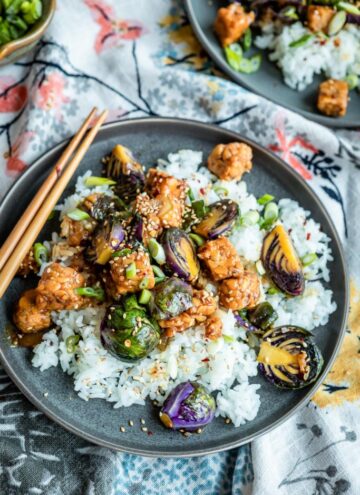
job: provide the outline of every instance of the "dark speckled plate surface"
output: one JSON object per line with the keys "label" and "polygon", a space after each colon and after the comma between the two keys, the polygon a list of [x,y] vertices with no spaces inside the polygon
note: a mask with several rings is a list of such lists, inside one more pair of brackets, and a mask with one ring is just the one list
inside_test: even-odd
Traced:
{"label": "dark speckled plate surface", "polygon": [[[302,114],[308,118],[324,125],[332,127],[355,127],[360,126],[360,94],[356,91],[351,91],[346,117],[336,118],[327,117],[319,113],[316,108],[316,102],[318,87],[323,78],[319,76],[315,77],[313,83],[307,87],[304,91],[298,92],[287,86],[283,81],[282,74],[273,62],[269,62],[266,51],[262,51],[263,55],[260,69],[256,73],[247,75],[235,71],[228,65],[223,52],[213,30],[213,26],[218,8],[229,4],[228,0],[184,0],[188,16],[196,35],[203,47],[218,66],[237,83],[270,100],[289,109]],[[254,49],[249,54],[257,53],[262,50]]]}
{"label": "dark speckled plate surface", "polygon": [[[185,148],[203,151],[205,157],[216,144],[242,139],[254,148],[254,169],[246,178],[250,192],[256,194],[271,193],[278,197],[289,197],[298,200],[300,204],[310,211],[332,240],[333,257],[331,286],[338,308],[325,328],[317,328],[315,337],[325,357],[325,367],[317,382],[307,389],[298,392],[278,391],[260,377],[253,380],[261,384],[261,408],[255,420],[239,428],[224,424],[223,419],[217,419],[204,430],[203,434],[186,438],[179,434],[164,429],[157,419],[157,412],[151,404],[119,409],[113,409],[111,404],[101,400],[82,401],[73,391],[72,379],[57,368],[41,372],[30,365],[31,350],[11,347],[5,328],[9,321],[12,306],[26,286],[32,282],[15,279],[0,304],[1,335],[0,340],[0,356],[5,369],[24,394],[40,409],[55,421],[75,433],[93,442],[107,447],[138,454],[156,456],[190,456],[206,454],[231,448],[246,443],[280,424],[307,402],[326,375],[335,357],[343,336],[348,304],[348,290],[343,256],[339,240],[329,217],[322,205],[302,179],[281,160],[262,148],[235,133],[213,126],[194,122],[168,119],[144,119],[109,124],[101,130],[78,170],[79,175],[90,169],[97,175],[101,171],[100,159],[111,150],[116,143],[121,143],[132,149],[143,164],[153,165],[158,157],[166,158],[168,153]],[[0,208],[0,244],[2,242],[60,154],[65,145],[61,145],[47,153],[22,175],[9,192]],[[129,419],[134,419],[135,426],[122,434],[118,426],[127,424]],[[139,427],[139,419],[144,417],[151,434],[143,433]],[[42,232],[41,239],[57,227],[55,223]],[[73,193],[74,179],[64,195]]]}

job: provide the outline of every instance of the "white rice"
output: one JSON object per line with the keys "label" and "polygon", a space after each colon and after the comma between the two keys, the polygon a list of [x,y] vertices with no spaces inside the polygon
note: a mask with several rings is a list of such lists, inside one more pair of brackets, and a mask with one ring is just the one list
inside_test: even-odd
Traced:
{"label": "white rice", "polygon": [[297,47],[289,47],[290,43],[298,40],[305,35],[314,34],[299,21],[289,26],[284,26],[279,33],[272,24],[268,24],[262,28],[262,35],[256,37],[255,44],[258,48],[270,50],[269,59],[275,62],[282,71],[285,83],[292,88],[300,91],[304,89],[313,81],[314,75],[324,73],[328,78],[343,79],[348,75],[353,74],[360,76],[360,29],[354,25],[348,25],[335,36],[322,39],[314,35],[305,45]]}
{"label": "white rice", "polygon": [[[43,342],[35,347],[32,363],[42,371],[52,366],[60,365],[61,369],[73,377],[75,390],[82,399],[102,398],[113,403],[115,408],[145,403],[146,397],[157,401],[161,404],[171,389],[183,381],[196,380],[203,384],[212,392],[217,392],[217,415],[230,418],[236,427],[255,418],[260,406],[258,391],[260,385],[250,383],[248,379],[257,375],[256,353],[247,345],[245,331],[237,326],[233,312],[217,310],[223,324],[223,336],[215,341],[205,340],[202,327],[197,327],[176,335],[164,351],[156,349],[146,358],[135,364],[125,363],[114,358],[102,347],[99,336],[99,326],[104,313],[104,308],[88,308],[76,311],[60,311],[52,315],[54,323],[59,329],[58,333],[52,330],[45,334]],[[324,288],[321,280],[329,280],[328,261],[332,260],[328,237],[322,233],[319,225],[309,218],[309,213],[292,200],[283,199],[279,201],[280,220],[288,230],[300,256],[317,253],[318,259],[305,270],[307,280],[304,295],[294,298],[287,298],[282,294],[266,295],[267,300],[274,306],[279,315],[276,324],[295,324],[311,330],[327,323],[329,316],[336,308],[331,291]],[[254,195],[248,193],[245,182],[220,182],[202,165],[202,153],[189,150],[183,150],[168,156],[168,161],[160,160],[159,167],[171,174],[187,180],[196,198],[203,198],[208,204],[222,197],[228,197],[238,201],[242,215],[251,210],[262,210]],[[264,233],[258,225],[234,228],[230,238],[245,263],[251,265],[259,259]],[[88,172],[83,177],[78,179],[75,193],[57,208],[63,213],[75,207],[82,198],[94,191],[86,187],[84,180],[92,173]],[[69,353],[66,348],[66,338],[76,334],[82,336],[75,352]],[[107,185],[95,190],[111,194]],[[264,281],[263,293],[269,285]],[[52,242],[58,242],[58,237],[54,236]],[[214,290],[211,283],[207,289]]]}

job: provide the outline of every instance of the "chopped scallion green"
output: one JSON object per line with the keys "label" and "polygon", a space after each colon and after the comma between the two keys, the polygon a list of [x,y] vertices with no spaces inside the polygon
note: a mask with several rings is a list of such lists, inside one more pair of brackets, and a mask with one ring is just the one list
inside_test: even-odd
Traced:
{"label": "chopped scallion green", "polygon": [[132,250],[129,248],[124,248],[124,249],[117,251],[116,251],[110,256],[113,258],[126,256],[132,253]]}
{"label": "chopped scallion green", "polygon": [[204,200],[198,200],[193,202],[192,203],[192,208],[195,214],[198,218],[202,218],[207,214],[209,210],[207,206],[205,204]]}
{"label": "chopped scallion green", "polygon": [[240,224],[244,226],[250,226],[254,225],[259,222],[260,216],[260,214],[255,210],[251,210],[247,212],[240,218]]}
{"label": "chopped scallion green", "polygon": [[160,265],[164,264],[166,260],[165,252],[164,249],[160,243],[155,239],[151,238],[148,243],[148,248],[153,259]]}
{"label": "chopped scallion green", "polygon": [[139,299],[139,303],[144,305],[148,304],[151,298],[151,291],[147,289],[143,289],[140,294]]}
{"label": "chopped scallion green", "polygon": [[306,34],[304,35],[298,39],[293,41],[289,44],[289,47],[293,48],[297,48],[305,45],[308,41],[314,37],[312,34]]}
{"label": "chopped scallion green", "polygon": [[101,303],[105,298],[105,294],[104,290],[100,287],[80,287],[82,288],[78,288],[74,289],[75,293],[81,296],[83,296],[98,299]]}
{"label": "chopped scallion green", "polygon": [[140,289],[147,289],[149,284],[149,279],[148,277],[144,277],[140,283],[139,285]]}
{"label": "chopped scallion green", "polygon": [[231,343],[235,341],[235,338],[232,336],[227,335],[223,335],[223,338],[226,343]]}
{"label": "chopped scallion green", "polygon": [[65,340],[65,344],[67,352],[70,353],[74,353],[77,347],[77,345],[80,339],[80,336],[78,335],[71,335]]}
{"label": "chopped scallion green", "polygon": [[165,275],[163,271],[157,266],[155,265],[151,265],[155,276],[159,278],[165,279]]}
{"label": "chopped scallion green", "polygon": [[304,267],[311,265],[312,263],[318,259],[318,257],[316,253],[309,253],[305,255],[301,260]]}
{"label": "chopped scallion green", "polygon": [[258,197],[257,203],[261,205],[265,205],[274,199],[274,196],[273,196],[269,194],[264,194],[264,195],[259,198]]}
{"label": "chopped scallion green", "polygon": [[196,245],[197,246],[199,247],[203,245],[205,242],[204,238],[199,235],[192,233],[190,233],[189,236]]}
{"label": "chopped scallion green", "polygon": [[35,243],[33,247],[34,258],[39,267],[43,264],[41,263],[47,262],[49,258],[49,254],[47,248],[41,243]]}
{"label": "chopped scallion green", "polygon": [[126,267],[125,271],[125,275],[127,279],[134,279],[136,276],[136,266],[135,262],[132,262],[131,264]]}

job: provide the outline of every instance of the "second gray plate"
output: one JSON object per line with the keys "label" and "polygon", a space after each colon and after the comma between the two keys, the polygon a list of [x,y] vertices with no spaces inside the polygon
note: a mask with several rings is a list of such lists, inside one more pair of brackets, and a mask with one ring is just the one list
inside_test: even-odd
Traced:
{"label": "second gray plate", "polygon": [[[191,121],[152,118],[113,123],[102,128],[79,168],[77,174],[82,174],[90,168],[97,176],[101,171],[101,158],[109,152],[115,144],[120,143],[132,149],[140,162],[147,166],[155,165],[157,158],[166,158],[169,153],[185,148],[202,151],[205,158],[216,144],[241,140],[252,146],[254,154],[254,168],[246,178],[249,190],[258,196],[268,192],[279,198],[288,197],[295,199],[310,212],[332,241],[331,245],[334,259],[330,266],[331,280],[329,287],[333,290],[338,309],[332,315],[328,325],[316,329],[315,338],[324,356],[325,366],[316,383],[301,391],[280,391],[258,376],[253,381],[261,384],[261,407],[256,419],[238,428],[225,424],[223,419],[217,419],[205,429],[203,433],[186,438],[178,433],[167,430],[161,425],[157,416],[158,412],[149,401],[145,406],[133,406],[129,408],[113,409],[111,404],[98,399],[87,402],[80,399],[73,390],[72,378],[56,367],[43,372],[31,366],[31,350],[11,347],[5,330],[11,319],[11,311],[14,303],[26,287],[35,286],[35,281],[15,279],[0,304],[0,358],[7,372],[18,387],[36,406],[51,418],[69,430],[96,444],[132,453],[159,457],[164,456],[176,457],[202,455],[232,448],[248,442],[279,425],[308,401],[325,377],[335,357],[343,336],[348,304],[348,293],[344,262],[340,243],[331,221],[325,209],[306,183],[280,159],[258,145],[233,132],[213,126]],[[63,150],[66,143],[58,146],[44,155],[19,178],[0,206],[0,246]],[[58,226],[55,220],[51,220],[41,234],[41,239],[45,239]],[[125,433],[119,431],[120,425],[127,425],[129,418],[134,421],[135,426],[127,429]],[[140,430],[140,418],[145,418],[149,431],[145,433]],[[75,176],[63,195],[72,194],[76,177]]]}
{"label": "second gray plate", "polygon": [[[293,90],[283,82],[282,74],[275,64],[269,61],[267,54],[264,50],[261,66],[257,72],[249,75],[237,72],[228,65],[221,47],[213,31],[213,26],[217,11],[220,7],[230,4],[227,0],[184,0],[190,22],[202,46],[218,66],[234,81],[256,93],[280,105],[302,114],[306,117],[319,123],[331,127],[351,128],[360,126],[360,93],[352,90],[346,116],[337,119],[321,115],[316,108],[316,100],[319,83],[323,80],[319,75],[315,77],[313,83],[304,90],[300,92]],[[256,49],[253,53],[261,51]]]}

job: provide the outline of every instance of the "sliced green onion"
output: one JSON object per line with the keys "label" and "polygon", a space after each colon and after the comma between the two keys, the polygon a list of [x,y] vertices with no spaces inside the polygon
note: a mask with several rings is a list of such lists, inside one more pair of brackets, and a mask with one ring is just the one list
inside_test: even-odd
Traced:
{"label": "sliced green onion", "polygon": [[279,215],[279,209],[277,204],[273,202],[271,202],[267,204],[264,211],[264,215],[263,215],[265,220],[273,222],[277,220]]}
{"label": "sliced green onion", "polygon": [[201,246],[205,243],[205,239],[199,235],[192,233],[190,233],[189,236],[199,248]]}
{"label": "sliced green onion", "polygon": [[78,343],[80,339],[80,336],[78,335],[71,335],[73,336],[69,336],[65,341],[65,343],[66,349],[68,353],[72,353],[75,352]]}
{"label": "sliced green onion", "polygon": [[327,32],[329,36],[333,36],[340,32],[341,30],[344,26],[346,22],[347,15],[345,11],[341,10],[340,10],[332,17],[329,23],[327,30]]}
{"label": "sliced green onion", "polygon": [[155,265],[151,265],[155,276],[159,278],[165,279],[165,277],[166,277],[164,273],[159,267]]}
{"label": "sliced green onion", "polygon": [[298,39],[293,41],[289,44],[289,47],[293,48],[297,48],[305,45],[309,40],[313,38],[313,35],[311,34],[306,34],[304,35]]}
{"label": "sliced green onion", "polygon": [[255,210],[250,210],[241,217],[240,220],[241,225],[246,226],[250,226],[254,225],[259,222],[260,216],[259,212]]}
{"label": "sliced green onion", "polygon": [[258,260],[255,264],[256,269],[259,275],[261,276],[265,274],[266,273],[265,269],[261,260]]}
{"label": "sliced green onion", "polygon": [[227,335],[223,335],[223,338],[226,343],[230,343],[235,341],[236,339],[232,336]]}
{"label": "sliced green onion", "polygon": [[273,196],[269,194],[264,194],[264,195],[259,198],[258,197],[257,203],[261,205],[265,205],[274,199],[274,196]]}
{"label": "sliced green onion", "polygon": [[131,264],[127,266],[125,271],[125,275],[127,279],[134,279],[136,276],[136,266],[135,262],[132,262]]}
{"label": "sliced green onion", "polygon": [[269,295],[273,295],[281,293],[281,292],[278,288],[274,287],[270,287],[267,292]]}
{"label": "sliced green onion", "polygon": [[144,277],[140,283],[139,286],[140,289],[147,289],[149,284],[149,279],[148,277]]}
{"label": "sliced green onion", "polygon": [[222,195],[227,196],[229,193],[228,189],[222,186],[214,186],[213,189],[216,194],[224,194]]}
{"label": "sliced green onion", "polygon": [[187,192],[188,198],[189,198],[191,202],[195,201],[195,197],[193,191],[189,188]]}
{"label": "sliced green onion", "polygon": [[86,212],[80,209],[76,208],[75,209],[67,213],[66,215],[70,218],[76,221],[80,221],[85,220],[90,218],[90,215]]}
{"label": "sliced green onion", "polygon": [[249,50],[252,44],[252,33],[250,28],[248,28],[245,32],[241,40],[243,48],[244,52],[245,51]]}
{"label": "sliced green onion", "polygon": [[318,257],[316,253],[309,253],[302,257],[301,260],[304,267],[311,265],[312,263],[318,259]]}
{"label": "sliced green onion", "polygon": [[192,208],[195,214],[198,218],[202,218],[206,215],[209,210],[207,206],[205,204],[204,200],[198,200],[193,202],[192,203]]}
{"label": "sliced green onion", "polygon": [[100,301],[100,302],[104,301],[105,297],[105,293],[103,289],[100,287],[80,287],[82,288],[78,288],[74,289],[74,292],[79,295],[87,297],[94,298]]}
{"label": "sliced green onion", "polygon": [[243,51],[241,47],[238,43],[234,43],[224,48],[224,50],[227,61],[231,68],[235,70],[235,71],[239,71],[240,62],[241,62],[243,54]]}
{"label": "sliced green onion", "polygon": [[155,239],[151,238],[148,243],[148,248],[153,259],[160,265],[164,264],[166,260],[165,252],[164,249],[160,243]]}
{"label": "sliced green onion", "polygon": [[124,248],[124,249],[116,251],[110,256],[113,258],[126,256],[132,253],[132,250],[129,248]]}
{"label": "sliced green onion", "polygon": [[43,264],[41,263],[47,262],[49,259],[49,253],[46,247],[41,243],[35,243],[33,247],[34,258],[39,267]]}
{"label": "sliced green onion", "polygon": [[151,298],[151,291],[147,289],[143,289],[140,294],[139,299],[139,303],[144,305],[148,304]]}
{"label": "sliced green onion", "polygon": [[154,280],[155,280],[155,284],[157,284],[165,280],[165,277],[155,277]]}
{"label": "sliced green onion", "polygon": [[360,9],[355,6],[355,5],[348,2],[347,2],[342,1],[338,2],[336,6],[338,9],[346,11],[348,13],[356,15],[360,15]]}
{"label": "sliced green onion", "polygon": [[90,176],[85,179],[85,185],[89,187],[92,187],[106,185],[114,185],[117,183],[114,180],[102,177],[92,176]]}
{"label": "sliced green onion", "polygon": [[349,74],[345,79],[345,80],[347,83],[350,91],[356,88],[359,84],[359,77],[355,74]]}
{"label": "sliced green onion", "polygon": [[249,346],[250,347],[254,349],[255,348],[259,347],[260,342],[258,337],[252,332],[248,332],[247,335],[247,342]]}
{"label": "sliced green onion", "polygon": [[247,58],[243,57],[240,61],[238,71],[242,73],[250,74],[255,72],[259,70],[261,63],[262,59],[262,55],[261,54],[257,54],[247,59]]}

